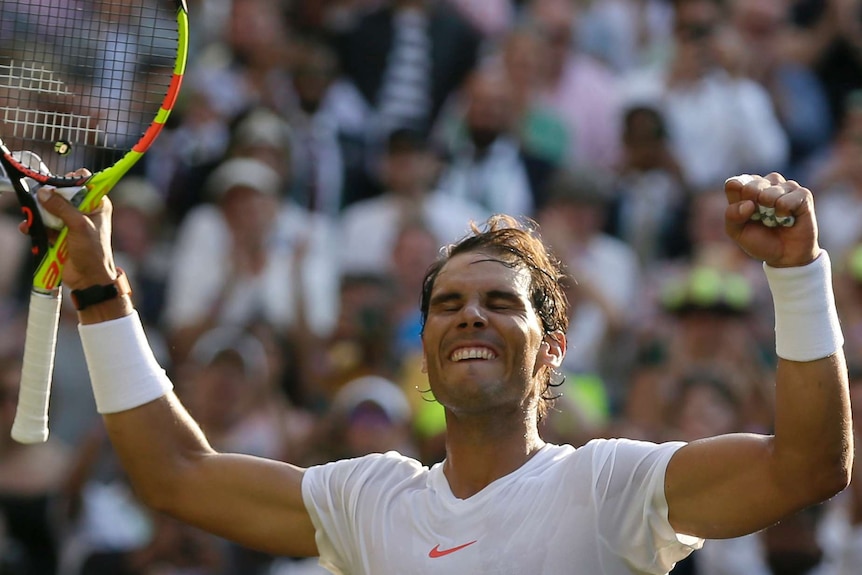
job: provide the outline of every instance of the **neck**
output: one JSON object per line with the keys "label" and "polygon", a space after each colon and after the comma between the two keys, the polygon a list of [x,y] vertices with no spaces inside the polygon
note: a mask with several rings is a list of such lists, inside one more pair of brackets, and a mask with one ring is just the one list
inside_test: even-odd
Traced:
{"label": "neck", "polygon": [[459,498],[466,499],[482,490],[494,481],[518,469],[533,457],[546,443],[539,437],[535,411],[524,414],[516,423],[509,420],[501,421],[497,417],[492,423],[481,416],[462,417],[447,411],[447,422],[446,459],[444,463],[444,472],[454,495]]}

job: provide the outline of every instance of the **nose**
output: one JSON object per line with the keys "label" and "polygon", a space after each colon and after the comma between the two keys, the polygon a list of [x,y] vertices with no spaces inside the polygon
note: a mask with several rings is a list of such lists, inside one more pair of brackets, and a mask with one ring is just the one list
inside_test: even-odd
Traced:
{"label": "nose", "polygon": [[485,326],[487,321],[483,309],[478,302],[469,301],[461,310],[458,327],[463,328],[481,328]]}

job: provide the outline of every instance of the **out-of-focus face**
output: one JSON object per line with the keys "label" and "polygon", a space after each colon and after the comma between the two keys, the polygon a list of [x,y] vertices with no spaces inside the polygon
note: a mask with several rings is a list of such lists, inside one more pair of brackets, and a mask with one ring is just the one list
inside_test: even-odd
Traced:
{"label": "out-of-focus face", "polygon": [[428,267],[434,260],[440,248],[438,239],[429,230],[419,227],[412,227],[404,230],[398,236],[392,255],[392,271],[404,288],[411,291],[411,295],[420,293],[424,276]]}
{"label": "out-of-focus face", "polygon": [[709,0],[692,0],[678,4],[674,24],[674,33],[677,49],[677,58],[684,59],[687,65],[706,70],[717,62],[716,44],[722,23],[720,10],[716,4]]}
{"label": "out-of-focus face", "polygon": [[150,231],[150,223],[147,215],[137,208],[115,204],[113,212],[113,239],[116,250],[120,251],[135,259],[143,258],[148,251],[152,241]]}
{"label": "out-of-focus face", "polygon": [[488,145],[498,136],[510,128],[513,121],[514,105],[512,89],[505,75],[494,73],[478,74],[472,78],[468,87],[468,105],[466,113],[466,122],[469,130],[476,144],[480,146]]}
{"label": "out-of-focus face", "polygon": [[663,155],[666,149],[660,121],[655,115],[649,112],[640,111],[632,114],[625,131],[623,139],[628,160],[631,166],[640,170],[647,170],[656,168],[661,166],[663,161]]}
{"label": "out-of-focus face", "polygon": [[787,0],[735,0],[730,3],[732,18],[737,29],[750,40],[765,39],[771,39],[775,32],[779,31],[787,24],[790,11]]}
{"label": "out-of-focus face", "polygon": [[224,431],[234,425],[242,416],[249,403],[250,390],[259,386],[247,376],[240,360],[230,354],[216,359],[210,364],[200,368],[191,388],[191,396],[188,400],[194,415],[208,431]]}
{"label": "out-of-focus face", "polygon": [[238,186],[226,191],[221,200],[223,211],[236,241],[255,244],[263,242],[270,230],[277,210],[278,201],[273,194],[267,194],[252,188]]}
{"label": "out-of-focus face", "polygon": [[549,45],[546,39],[540,38],[536,35],[526,32],[514,32],[506,40],[503,55],[506,71],[516,90],[526,90],[536,87],[536,83],[544,78],[547,72],[549,53]]}
{"label": "out-of-focus face", "polygon": [[344,434],[344,440],[350,456],[360,456],[372,453],[384,453],[388,451],[400,449],[409,439],[409,427],[402,421],[393,421],[380,406],[368,401],[360,404],[347,415],[347,428]]}
{"label": "out-of-focus face", "polygon": [[262,0],[234,0],[232,6],[231,17],[228,24],[228,36],[231,48],[249,64],[260,65],[272,65],[285,51],[285,43],[289,33],[283,24],[284,20],[279,8],[279,3]]}
{"label": "out-of-focus face", "polygon": [[333,81],[335,75],[336,65],[332,55],[326,52],[322,47],[304,46],[299,50],[297,63],[293,71],[293,83],[303,109],[310,113],[316,111]]}
{"label": "out-of-focus face", "polygon": [[686,390],[678,415],[678,427],[684,435],[684,439],[688,441],[739,431],[737,427],[738,421],[738,414],[735,407],[715,389],[708,383],[696,383]]}
{"label": "out-of-focus face", "polygon": [[440,272],[431,293],[429,311],[422,336],[425,366],[435,398],[453,413],[476,414],[503,408],[522,411],[536,400],[540,372],[555,361],[547,353],[548,345],[543,343],[543,330],[530,298],[530,273],[522,267],[512,267],[501,261],[500,256],[477,252],[454,256]]}
{"label": "out-of-focus face", "polygon": [[723,191],[718,189],[703,192],[695,196],[692,205],[691,216],[687,223],[689,234],[693,243],[700,249],[711,245],[730,245],[731,241],[725,231],[725,211],[727,207],[727,200]]}
{"label": "out-of-focus face", "polygon": [[540,29],[543,37],[547,39],[550,49],[548,62],[553,70],[557,73],[561,71],[572,50],[573,38],[577,15],[574,4],[569,0],[532,0],[530,7],[530,14]]}
{"label": "out-of-focus face", "polygon": [[850,173],[850,177],[857,180],[862,181],[862,92],[856,98],[854,103],[850,104],[841,126],[841,152],[846,155],[845,162]]}
{"label": "out-of-focus face", "polygon": [[430,151],[420,149],[416,150],[403,150],[386,154],[382,161],[381,175],[386,188],[390,191],[403,196],[420,196],[426,192],[434,179],[437,166],[435,158]]}

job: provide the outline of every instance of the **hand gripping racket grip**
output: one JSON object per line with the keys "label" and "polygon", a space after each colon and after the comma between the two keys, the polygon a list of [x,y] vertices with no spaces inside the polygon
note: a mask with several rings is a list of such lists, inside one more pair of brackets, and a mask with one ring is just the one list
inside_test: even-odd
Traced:
{"label": "hand gripping racket grip", "polygon": [[49,435],[48,422],[48,407],[52,377],[61,303],[61,293],[59,289],[51,295],[31,291],[30,303],[17,410],[11,432],[12,438],[20,443],[28,444],[46,441]]}

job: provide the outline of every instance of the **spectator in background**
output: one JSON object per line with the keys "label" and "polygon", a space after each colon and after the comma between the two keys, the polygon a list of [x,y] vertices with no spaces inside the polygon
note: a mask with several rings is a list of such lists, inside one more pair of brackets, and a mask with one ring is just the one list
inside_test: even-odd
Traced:
{"label": "spectator in background", "polygon": [[228,561],[223,542],[216,537],[147,509],[136,497],[100,423],[91,429],[77,446],[65,484],[66,506],[64,520],[64,544],[59,574],[64,575],[142,575],[188,573],[222,573]]}
{"label": "spectator in background", "polygon": [[293,99],[291,107],[284,112],[290,126],[291,160],[289,164],[292,174],[291,195],[297,203],[313,212],[319,212],[335,219],[346,205],[373,194],[366,164],[365,119],[362,113],[361,97],[349,83],[340,78],[339,63],[333,49],[320,39],[304,37],[294,41],[294,60],[292,68]]}
{"label": "spectator in background", "polygon": [[845,103],[844,114],[839,125],[839,129],[830,147],[814,166],[812,176],[818,186],[818,223],[823,245],[840,258],[846,256],[853,247],[862,240],[862,228],[858,222],[862,215],[862,90],[849,94]]}
{"label": "spectator in background", "polygon": [[262,105],[276,110],[283,109],[289,93],[290,25],[282,3],[265,0],[230,0],[228,16],[223,20],[224,29],[221,36],[204,49],[199,56],[192,77],[212,93],[218,105],[230,120],[251,107]]}
{"label": "spectator in background", "polygon": [[473,0],[445,0],[450,4],[472,24],[487,40],[494,41],[505,35],[511,28],[516,17],[516,3],[511,0],[484,0],[480,2]]}
{"label": "spectator in background", "polygon": [[19,349],[26,325],[23,304],[29,283],[26,271],[31,259],[29,255],[31,246],[28,238],[21,235],[18,229],[20,218],[19,205],[15,197],[11,181],[7,177],[4,169],[0,165],[0,241],[4,247],[0,256],[0,319],[5,328],[0,334],[0,355]]}
{"label": "spectator in background", "polygon": [[616,400],[627,366],[627,353],[632,349],[626,342],[628,329],[634,316],[632,312],[640,279],[640,268],[636,253],[629,245],[603,232],[607,211],[613,192],[612,183],[604,172],[582,168],[558,171],[549,182],[547,190],[548,200],[536,216],[543,236],[567,268],[577,284],[567,287],[571,310],[567,340],[575,352],[567,355],[562,367],[568,373],[598,375],[609,388],[608,393]]}
{"label": "spectator in background", "polygon": [[113,213],[115,224],[114,241],[118,265],[124,269],[134,292],[141,303],[140,315],[147,325],[156,325],[160,319],[161,311],[164,304],[164,291],[171,259],[169,242],[171,229],[164,226],[165,206],[164,200],[149,181],[141,177],[125,177],[112,189]]}
{"label": "spectator in background", "polygon": [[21,289],[25,285],[23,272],[28,259],[29,247],[28,238],[22,237],[17,228],[19,219],[18,211],[19,207],[14,194],[14,189],[4,169],[0,165],[0,241],[5,248],[0,256],[0,313],[2,317],[7,318],[14,313]]}
{"label": "spectator in background", "polygon": [[355,84],[367,104],[373,124],[369,126],[375,142],[383,145],[387,133],[396,128],[409,127],[427,135],[446,99],[458,88],[475,65],[482,36],[470,23],[444,3],[427,0],[390,0],[381,3],[380,7],[362,15],[355,24],[335,39],[344,75]]}
{"label": "spectator in background", "polygon": [[646,103],[658,107],[666,119],[671,148],[680,164],[687,182],[696,192],[720,185],[729,174],[770,172],[782,169],[788,160],[789,148],[787,137],[777,117],[770,96],[763,86],[751,79],[733,76],[723,65],[720,49],[728,24],[723,4],[718,0],[674,0],[675,13],[672,56],[663,65],[629,75],[625,83],[625,98],[629,105]]}
{"label": "spectator in background", "polygon": [[346,382],[336,393],[332,399],[321,430],[323,436],[315,443],[317,450],[312,452],[310,459],[319,464],[344,458],[352,458],[374,453],[384,453],[395,450],[401,453],[417,454],[417,449],[412,439],[410,422],[412,415],[410,405],[399,386],[387,379],[374,375],[367,375]]}
{"label": "spectator in background", "polygon": [[845,348],[851,364],[862,366],[862,241],[850,250],[844,260],[839,262],[835,276],[835,292],[838,309],[842,312],[842,321],[847,332]]}
{"label": "spectator in background", "polygon": [[625,111],[623,118],[623,152],[620,164],[614,172],[616,194],[610,209],[608,228],[611,234],[623,240],[637,252],[643,268],[652,268],[660,261],[676,255],[682,250],[685,239],[684,213],[689,198],[681,168],[670,148],[664,116],[657,108],[650,106],[633,106]]}
{"label": "spectator in background", "polygon": [[288,435],[288,422],[293,417],[294,429],[298,429],[300,420],[308,424],[309,420],[302,412],[292,409],[274,380],[265,346],[259,338],[248,331],[229,327],[216,327],[198,338],[185,365],[181,367],[183,378],[180,382],[180,394],[213,443],[225,451],[257,455],[280,460],[291,447],[285,444],[297,439]]}
{"label": "spectator in background", "polygon": [[420,293],[425,272],[438,255],[440,246],[435,234],[426,226],[422,220],[417,218],[403,223],[397,231],[387,274],[392,284],[393,296],[389,304],[394,332],[394,354],[406,362],[409,358],[421,356],[421,316],[417,303],[415,294]]}
{"label": "spectator in background", "polygon": [[576,32],[578,44],[584,52],[591,54],[619,73],[625,73],[649,65],[664,57],[672,26],[673,10],[670,2],[663,0],[604,0],[600,2],[582,2],[584,6],[578,19]]}
{"label": "spectator in background", "polygon": [[[726,370],[696,367],[680,374],[667,405],[668,409],[664,415],[668,439],[690,442],[710,437],[717,433],[721,434],[738,432],[746,428],[745,411],[745,398],[740,396],[738,374]],[[694,573],[698,575],[769,575],[759,534],[751,534],[744,537],[707,541],[699,553],[690,556],[675,567],[682,573]]]}
{"label": "spectator in background", "polygon": [[550,164],[526,152],[515,135],[517,120],[513,89],[508,75],[495,67],[475,71],[466,82],[463,94],[463,112],[455,117],[450,125],[443,128],[441,148],[448,161],[439,179],[438,190],[445,196],[473,202],[482,206],[491,213],[505,213],[529,216],[533,214],[541,189],[553,170]]}
{"label": "spectator in background", "polygon": [[667,432],[665,417],[680,392],[679,386],[686,374],[694,369],[729,374],[724,380],[735,384],[735,395],[740,398],[745,431],[761,431],[771,416],[770,389],[767,388],[768,359],[748,320],[755,309],[752,287],[744,276],[727,270],[703,265],[682,266],[675,274],[666,273],[658,303],[663,314],[638,333],[638,354],[628,384],[623,411],[628,421],[638,427],[647,439],[661,439]]}
{"label": "spectator in background", "polygon": [[545,74],[539,83],[539,101],[564,119],[570,138],[568,164],[610,169],[617,163],[620,152],[620,96],[618,79],[610,68],[577,48],[574,36],[579,9],[574,2],[566,0],[530,0],[525,7],[526,24],[536,27],[536,33],[547,39],[550,46]]}
{"label": "spectator in background", "polygon": [[7,552],[9,561],[14,560],[19,570],[11,572],[15,575],[53,575],[57,572],[61,529],[60,519],[63,501],[63,483],[69,468],[71,458],[67,447],[53,438],[46,443],[24,444],[17,443],[10,436],[16,410],[21,371],[20,355],[0,355],[0,523],[4,524],[7,549],[0,549],[0,553]]}
{"label": "spectator in background", "polygon": [[491,58],[498,58],[508,78],[512,95],[514,120],[511,129],[526,154],[539,158],[555,166],[559,166],[570,160],[571,135],[565,122],[558,112],[540,101],[539,88],[546,73],[543,69],[549,65],[550,43],[533,27],[521,24],[501,39],[501,45]]}
{"label": "spectator in background", "polygon": [[796,28],[792,46],[794,55],[802,64],[816,73],[826,90],[832,113],[834,127],[839,125],[847,96],[851,92],[862,88],[862,4],[857,0],[793,0],[788,2]]}
{"label": "spectator in background", "polygon": [[466,234],[469,220],[481,221],[489,213],[485,207],[466,198],[460,198],[433,191],[439,170],[439,160],[422,134],[414,130],[404,128],[393,131],[388,138],[386,150],[381,159],[380,171],[385,191],[381,195],[354,203],[343,212],[340,221],[342,228],[341,253],[341,265],[345,273],[361,273],[386,274],[398,230],[405,222],[420,219],[436,236],[438,243],[452,242]]}
{"label": "spectator in background", "polygon": [[[232,158],[219,166],[208,179],[207,189],[213,202],[198,206],[190,213],[178,231],[163,317],[168,332],[176,362],[182,361],[201,333],[218,326],[246,327],[258,321],[269,323],[281,334],[287,334],[296,326],[300,306],[307,315],[308,327],[321,336],[332,329],[337,311],[337,287],[340,270],[336,263],[335,236],[328,221],[280,198],[278,193],[284,186],[283,178],[263,162],[249,158]],[[304,283],[304,299],[297,298],[296,281]],[[293,255],[302,244],[305,256],[299,262]]]}
{"label": "spectator in background", "polygon": [[795,32],[787,2],[783,0],[732,0],[729,4],[729,19],[732,29],[722,45],[722,55],[731,74],[750,78],[762,85],[770,95],[778,118],[787,134],[790,146],[789,166],[794,171],[810,156],[818,152],[827,145],[833,132],[832,117],[826,91],[814,71],[795,60],[792,55]]}
{"label": "spectator in background", "polygon": [[167,218],[172,226],[177,226],[190,210],[205,199],[203,187],[207,176],[223,158],[227,152],[231,138],[230,122],[233,111],[225,109],[215,92],[191,76],[184,83],[179,109],[170,116],[176,121],[178,115],[183,116],[176,126],[172,126],[165,130],[146,155],[148,170],[146,176],[165,198]]}
{"label": "spectator in background", "polygon": [[408,221],[400,229],[392,252],[389,276],[392,281],[393,296],[388,306],[393,328],[392,352],[396,359],[393,380],[401,389],[411,406],[412,416],[410,426],[420,460],[428,464],[443,460],[445,448],[445,414],[442,406],[435,401],[427,383],[427,377],[422,370],[423,354],[421,339],[422,323],[416,293],[421,293],[425,273],[439,253],[440,246],[432,232],[420,221]]}
{"label": "spectator in background", "polygon": [[325,338],[309,338],[300,345],[300,355],[304,355],[303,365],[306,405],[319,414],[324,412],[339,388],[347,382],[366,375],[380,375],[386,377],[395,377],[397,358],[393,357],[393,341],[394,327],[391,322],[391,306],[393,299],[393,291],[390,279],[385,273],[344,273],[340,284],[339,313],[334,330]]}
{"label": "spectator in background", "polygon": [[[298,455],[304,451],[312,430],[314,420],[309,414],[290,405],[287,398],[274,380],[266,349],[261,339],[247,331],[228,327],[216,327],[199,337],[189,355],[188,365],[183,369],[184,379],[178,382],[180,395],[211,441],[221,451],[253,455],[280,460],[289,454]],[[273,556],[253,551],[234,544],[227,544],[227,573],[264,574],[274,560]]]}
{"label": "spectator in background", "polygon": [[[858,572],[862,562],[862,463],[854,463],[853,473],[850,488],[839,497],[826,504],[827,509],[833,506],[839,508],[839,526],[836,530],[839,534],[835,541],[824,546],[835,567],[834,572],[827,575],[852,575]],[[849,365],[849,377],[851,404],[854,413],[862,413],[862,363],[857,355],[856,360]],[[857,442],[862,441],[862,424],[856,422],[854,426],[854,437]],[[862,286],[862,272],[859,276],[859,285]]]}
{"label": "spectator in background", "polygon": [[292,148],[292,126],[275,111],[263,105],[252,107],[239,115],[231,125],[231,136],[226,153],[227,157],[243,157],[256,159],[262,162],[278,173],[284,183],[281,189],[275,190],[281,195],[286,195],[293,174],[292,163],[294,152]]}
{"label": "spectator in background", "polygon": [[224,158],[233,142],[232,128],[251,110],[262,107],[272,110],[284,110],[290,95],[289,61],[290,29],[281,3],[267,0],[230,0],[224,3],[206,2],[205,19],[216,30],[203,30],[199,37],[204,44],[200,46],[185,76],[181,97],[182,123],[159,140],[155,147],[159,160],[152,163],[170,176],[154,173],[150,175],[167,192],[169,213],[177,225],[193,207],[207,199],[203,185],[211,172]]}
{"label": "spectator in background", "polygon": [[[822,521],[823,511],[822,504],[806,508],[765,529],[761,534],[766,564],[770,575],[833,575],[832,566],[827,564],[823,547],[819,539],[819,526]],[[750,564],[743,573],[746,575],[752,572]],[[855,567],[852,571],[859,571]]]}

